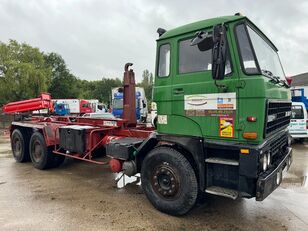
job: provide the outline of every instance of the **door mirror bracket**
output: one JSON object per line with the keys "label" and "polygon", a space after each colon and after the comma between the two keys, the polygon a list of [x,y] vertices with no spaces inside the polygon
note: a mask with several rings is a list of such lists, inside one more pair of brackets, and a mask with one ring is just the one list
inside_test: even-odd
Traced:
{"label": "door mirror bracket", "polygon": [[226,28],[224,24],[218,24],[213,27],[213,39],[212,60],[212,77],[215,81],[216,83],[216,80],[223,80],[224,78],[225,73],[226,55],[227,50],[226,47]]}

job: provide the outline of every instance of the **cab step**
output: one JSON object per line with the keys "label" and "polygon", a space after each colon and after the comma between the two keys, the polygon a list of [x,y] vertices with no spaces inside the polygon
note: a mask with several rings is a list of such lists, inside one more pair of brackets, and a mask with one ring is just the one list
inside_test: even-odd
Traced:
{"label": "cab step", "polygon": [[239,165],[239,161],[235,160],[228,159],[215,157],[211,157],[204,160],[206,161],[204,162],[208,163],[212,163],[219,164],[228,165],[237,166]]}
{"label": "cab step", "polygon": [[211,186],[207,188],[206,188],[205,192],[211,194],[225,197],[230,198],[234,200],[238,197],[238,192],[235,190],[225,188],[217,186]]}

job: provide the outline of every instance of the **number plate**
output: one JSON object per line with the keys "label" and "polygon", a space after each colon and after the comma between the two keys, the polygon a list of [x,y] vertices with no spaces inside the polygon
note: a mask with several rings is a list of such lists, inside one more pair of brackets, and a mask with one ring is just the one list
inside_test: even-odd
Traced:
{"label": "number plate", "polygon": [[104,121],[103,124],[105,126],[117,126],[117,122],[115,121]]}

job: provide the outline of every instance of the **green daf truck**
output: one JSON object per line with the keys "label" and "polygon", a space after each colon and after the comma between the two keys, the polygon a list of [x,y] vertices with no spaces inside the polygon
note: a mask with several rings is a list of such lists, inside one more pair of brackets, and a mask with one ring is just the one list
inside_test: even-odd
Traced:
{"label": "green daf truck", "polygon": [[[101,165],[109,164],[113,172],[123,172],[130,177],[140,173],[143,190],[147,197],[154,207],[163,212],[174,215],[186,214],[196,203],[198,199],[210,194],[227,197],[233,199],[240,197],[251,198],[262,201],[281,184],[283,171],[291,166],[292,152],[288,131],[291,113],[290,91],[274,44],[248,19],[240,15],[209,19],[170,30],[158,29],[156,68],[153,98],[157,105],[157,130],[136,122],[135,104],[136,100],[134,72],[129,68],[133,63],[127,63],[124,68],[123,95],[123,119],[94,118],[74,117],[37,117],[13,122],[10,130],[13,155],[17,162],[24,162],[30,158],[35,168],[44,169],[60,166],[66,156]],[[49,101],[43,97],[35,99],[10,103],[4,107],[6,112],[23,112],[25,108],[33,107],[33,101],[40,107]],[[98,154],[105,154],[112,159],[107,162],[93,159]]]}
{"label": "green daf truck", "polygon": [[213,194],[234,199],[241,197],[250,198],[255,197],[257,201],[263,200],[278,187],[282,180],[282,171],[290,167],[292,160],[292,151],[288,131],[291,112],[290,90],[275,46],[263,32],[246,17],[238,15],[214,18],[182,26],[168,31],[159,28],[158,33],[155,83],[153,95],[157,106],[157,133],[148,140],[151,145],[142,145],[137,156],[137,165],[141,166],[141,175],[143,188],[148,198],[157,209],[170,214],[184,214],[192,208],[198,197],[204,193]]}

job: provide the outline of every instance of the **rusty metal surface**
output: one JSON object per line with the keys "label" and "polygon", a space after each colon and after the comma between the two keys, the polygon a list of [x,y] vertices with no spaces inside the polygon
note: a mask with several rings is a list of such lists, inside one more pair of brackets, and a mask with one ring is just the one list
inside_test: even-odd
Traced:
{"label": "rusty metal surface", "polygon": [[[32,118],[26,121],[16,121],[12,122],[11,132],[18,126],[25,128],[40,130],[44,136],[45,142],[48,147],[52,146],[56,155],[62,155],[73,158],[97,164],[107,164],[104,162],[93,160],[93,154],[98,151],[102,152],[102,148],[112,140],[126,137],[147,138],[153,130],[153,128],[148,128],[142,124],[131,128],[127,127],[127,120],[115,119],[94,119],[78,117],[76,118],[56,116],[47,117],[33,116]],[[85,140],[86,148],[84,153],[66,153],[66,151],[59,149],[60,139],[59,128],[68,125],[92,126],[91,128],[87,128],[86,136]],[[110,122],[107,127],[105,121],[109,122],[111,121],[115,122],[114,126],[110,126]]]}
{"label": "rusty metal surface", "polygon": [[123,80],[123,88],[124,86],[123,95],[123,119],[128,121],[127,122],[127,126],[131,127],[135,127],[137,123],[136,112],[136,101],[135,80],[135,75],[132,69],[128,68],[134,64],[130,63],[127,63],[124,68],[125,70]]}

